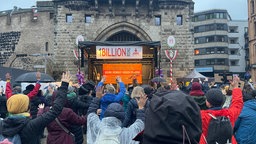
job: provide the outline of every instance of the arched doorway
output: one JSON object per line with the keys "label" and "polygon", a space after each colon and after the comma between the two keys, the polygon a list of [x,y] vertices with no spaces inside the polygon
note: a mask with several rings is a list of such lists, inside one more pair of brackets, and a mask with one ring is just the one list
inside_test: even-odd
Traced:
{"label": "arched doorway", "polygon": [[[91,49],[89,51],[90,55],[88,61],[88,67],[89,65],[88,73],[89,79],[91,79],[95,81],[100,81],[101,77],[99,77],[103,75],[104,67],[104,65],[122,66],[126,65],[127,67],[131,67],[136,65],[140,65],[141,69],[141,83],[148,83],[150,79],[154,76],[154,68],[156,65],[156,59],[157,54],[156,50],[157,48],[149,44],[151,41],[150,37],[140,28],[132,24],[128,23],[118,23],[107,28],[101,32],[95,40],[95,45],[91,45],[89,49]],[[136,46],[140,46],[142,51],[143,55],[141,59],[97,59],[96,54],[96,47],[99,46],[107,46],[105,45],[128,47]],[[132,75],[131,78],[130,83],[132,83]],[[130,45],[130,43],[132,43],[135,45]],[[145,44],[141,44],[141,42],[143,43]]]}

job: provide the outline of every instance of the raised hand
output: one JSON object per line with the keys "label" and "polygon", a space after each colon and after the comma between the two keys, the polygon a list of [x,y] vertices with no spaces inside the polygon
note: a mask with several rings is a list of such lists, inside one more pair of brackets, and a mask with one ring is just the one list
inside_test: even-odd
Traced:
{"label": "raised hand", "polygon": [[36,78],[39,82],[41,78],[41,73],[40,72],[36,72]]}
{"label": "raised hand", "polygon": [[69,71],[65,72],[62,74],[62,79],[61,80],[62,82],[66,82],[69,83],[71,79],[72,76],[71,76]]}
{"label": "raised hand", "polygon": [[138,106],[139,109],[143,109],[146,103],[148,98],[146,94],[142,92],[141,91],[140,98],[141,99],[136,99]]}
{"label": "raised hand", "polygon": [[117,76],[116,79],[117,82],[121,82],[121,77],[119,76]]}
{"label": "raised hand", "polygon": [[43,104],[45,103],[42,103],[38,105],[38,109],[43,109],[45,105]]}
{"label": "raised hand", "polygon": [[6,80],[11,80],[11,76],[10,73],[6,73],[5,78],[6,76]]}
{"label": "raised hand", "polygon": [[238,76],[234,76],[232,81],[230,81],[230,85],[234,88],[238,88],[239,86],[240,78]]}
{"label": "raised hand", "polygon": [[96,90],[96,97],[100,99],[101,98],[104,96],[103,89],[104,91],[104,86],[100,87],[97,87]]}
{"label": "raised hand", "polygon": [[106,76],[102,76],[101,82],[103,82],[103,84],[106,80]]}

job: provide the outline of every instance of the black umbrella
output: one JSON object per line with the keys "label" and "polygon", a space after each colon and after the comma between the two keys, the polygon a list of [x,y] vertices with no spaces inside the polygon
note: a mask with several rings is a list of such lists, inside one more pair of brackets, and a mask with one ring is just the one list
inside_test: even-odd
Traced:
{"label": "black umbrella", "polygon": [[160,77],[155,77],[150,81],[154,82],[158,82],[156,83],[162,82],[166,82],[166,80],[164,78]]}
{"label": "black umbrella", "polygon": [[[26,73],[21,75],[15,79],[15,82],[35,82],[37,81],[36,76],[36,72],[28,72],[30,73]],[[53,82],[55,81],[50,75],[43,73],[41,73],[41,77],[40,82]]]}

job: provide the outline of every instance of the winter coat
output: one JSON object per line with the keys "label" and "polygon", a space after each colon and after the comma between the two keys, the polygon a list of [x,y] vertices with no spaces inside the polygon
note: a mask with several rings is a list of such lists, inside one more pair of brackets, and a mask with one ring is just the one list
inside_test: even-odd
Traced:
{"label": "winter coat", "polygon": [[122,99],[122,104],[124,108],[125,113],[127,110],[128,104],[131,98],[130,97],[128,94],[125,94]]}
{"label": "winter coat", "polygon": [[44,96],[33,96],[35,97],[31,98],[30,103],[30,112],[32,119],[36,118],[37,116],[38,109],[38,105],[43,103],[43,105],[44,103],[46,107],[48,105]]}
{"label": "winter coat", "polygon": [[[234,88],[232,92],[232,101],[230,107],[226,109],[216,110],[210,110],[212,109],[205,110],[201,110],[202,124],[202,129],[203,131],[200,140],[200,144],[206,144],[204,136],[205,137],[206,137],[208,132],[208,126],[212,117],[207,113],[211,113],[214,116],[225,116],[229,117],[232,127],[234,127],[235,123],[235,122],[240,114],[241,111],[243,106],[242,92],[241,89],[237,88]],[[232,137],[232,144],[236,144],[236,141],[234,137]]]}
{"label": "winter coat", "polygon": [[109,137],[113,137],[113,135],[117,136],[117,137],[120,142],[120,144],[136,144],[139,143],[132,140],[139,132],[141,132],[144,128],[144,121],[145,119],[144,110],[137,110],[137,119],[130,127],[126,128],[122,128],[121,125],[121,121],[115,117],[107,117],[102,119],[102,121],[101,121],[96,113],[95,113],[98,108],[100,101],[98,98],[94,98],[89,108],[88,113],[87,122],[88,120],[87,127],[87,144],[96,144],[96,140],[98,143],[101,144],[104,142],[98,141],[99,137],[104,138]]}
{"label": "winter coat", "polygon": [[[48,125],[47,126],[48,133],[47,142],[49,144],[74,144],[73,141],[72,137],[61,128],[58,123],[54,120]],[[79,116],[69,108],[63,108],[62,112],[61,113],[58,117],[59,120],[61,124],[69,130],[70,130],[71,126],[74,125],[82,125],[86,124],[86,119],[85,117],[81,117]]]}
{"label": "winter coat", "polygon": [[[191,144],[194,144],[199,142],[202,131],[202,125],[200,113],[200,109],[196,103],[191,96],[189,96],[182,92],[178,90],[172,90],[154,94],[157,96],[153,96],[148,107],[146,111],[145,128],[143,136],[143,143],[148,144],[179,144],[183,143],[188,144],[190,139]],[[187,136],[183,135],[185,130],[186,128]],[[189,141],[188,139],[189,136]]]}
{"label": "winter coat", "polygon": [[[75,112],[78,116],[79,115],[78,112],[79,109],[86,109],[90,106],[89,105],[88,103],[83,103],[85,102],[80,101],[74,92],[67,94],[67,101],[65,103],[65,107],[68,108],[72,109],[74,113]],[[69,129],[75,136],[76,144],[82,144],[83,142],[83,130],[81,125],[70,125],[70,129]],[[53,94],[53,99],[55,98],[55,94]]]}
{"label": "winter coat", "polygon": [[[107,93],[102,97],[100,103],[101,101],[101,107],[100,105],[101,111],[100,118],[101,120],[104,116],[104,113],[107,108],[108,105],[114,102],[115,102],[119,103],[124,95],[126,90],[125,86],[123,82],[119,82],[120,90],[120,91],[117,95],[109,93]],[[99,87],[103,86],[103,83],[101,82],[99,82],[97,87]]]}
{"label": "winter coat", "polygon": [[80,110],[77,111],[79,111],[79,115],[86,115],[90,104],[93,98],[92,96],[86,95],[79,95],[78,98],[79,101],[84,103],[85,104],[87,105],[78,109]]}
{"label": "winter coat", "polygon": [[0,96],[0,116],[1,118],[5,118],[7,114],[7,109],[6,104],[7,100],[5,96],[3,95],[4,96]]}
{"label": "winter coat", "polygon": [[241,113],[238,118],[235,124],[235,126],[234,131],[237,142],[237,143],[242,144],[255,144],[256,142],[256,120],[256,100],[254,99],[252,100],[246,101],[244,104],[244,106]]}
{"label": "winter coat", "polygon": [[[26,94],[30,99],[38,94],[38,92],[41,86],[40,83],[37,82],[33,90],[27,94]],[[13,94],[12,91],[11,83],[10,82],[6,82],[6,89],[5,93],[8,100]]]}
{"label": "winter coat", "polygon": [[0,132],[4,135],[11,136],[12,136],[18,133],[20,133],[19,134],[21,138],[22,144],[40,144],[40,141],[41,133],[45,127],[57,117],[61,112],[63,107],[66,100],[66,94],[68,86],[68,83],[64,82],[62,82],[62,84],[60,88],[59,89],[56,100],[54,101],[54,105],[51,110],[39,116],[34,119],[30,119],[29,117],[21,116],[23,115],[18,115],[10,116],[3,120],[3,126],[4,127],[0,128],[4,130]]}
{"label": "winter coat", "polygon": [[[135,98],[133,98],[129,101],[128,106],[125,114],[125,118],[124,121],[122,125],[122,127],[127,127],[134,123],[136,120],[136,112],[138,108],[138,106],[137,102]],[[146,110],[149,104],[149,100],[148,99],[145,106],[145,110]]]}

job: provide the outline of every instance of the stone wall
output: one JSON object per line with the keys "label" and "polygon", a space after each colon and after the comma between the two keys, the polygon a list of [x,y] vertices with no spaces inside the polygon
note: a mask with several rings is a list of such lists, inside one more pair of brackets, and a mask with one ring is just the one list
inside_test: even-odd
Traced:
{"label": "stone wall", "polygon": [[[166,42],[169,35],[173,35],[176,39],[176,44],[173,49],[178,51],[178,56],[173,63],[173,77],[181,77],[186,75],[194,67],[193,52],[193,40],[191,30],[191,21],[190,17],[193,12],[193,3],[170,7],[162,7],[154,10],[152,15],[148,15],[148,6],[141,6],[137,14],[135,10],[135,5],[126,5],[125,12],[114,5],[112,12],[109,12],[109,5],[99,4],[99,11],[90,10],[93,8],[89,8],[85,10],[77,10],[71,9],[66,6],[57,3],[56,8],[55,38],[55,43],[54,48],[57,62],[60,63],[63,69],[68,69],[75,73],[78,67],[74,64],[75,58],[72,51],[78,47],[75,44],[75,40],[78,35],[82,35],[86,41],[97,41],[106,40],[106,38],[121,30],[126,30],[138,36],[143,35],[141,38],[150,41],[161,41],[161,67],[164,71],[165,77],[167,77],[170,68],[169,61],[165,55],[164,50],[169,49]],[[176,25],[176,15],[182,15],[183,19],[183,25]],[[161,26],[155,26],[155,16],[158,16],[161,15]],[[73,19],[71,24],[66,22],[66,14],[72,14]],[[85,23],[85,15],[91,15],[92,21],[91,23]],[[82,71],[87,71],[85,67]]]}
{"label": "stone wall", "polygon": [[[176,38],[176,45],[172,48],[179,51],[176,59],[173,63],[173,77],[181,77],[187,74],[194,67],[193,52],[193,38],[191,31],[192,27],[191,22],[191,16],[193,13],[193,2],[189,0],[183,0],[177,1],[165,0],[169,2],[158,3],[152,0],[147,1],[143,0],[125,1],[125,5],[121,5],[123,1],[119,3],[114,3],[110,6],[107,0],[103,3],[97,0],[92,3],[87,3],[87,1],[66,0],[66,1],[55,0],[52,5],[53,10],[38,11],[38,20],[32,21],[33,15],[31,10],[14,12],[11,16],[8,13],[0,15],[0,33],[19,32],[20,34],[19,40],[15,46],[14,51],[10,50],[11,54],[4,65],[9,66],[32,70],[34,64],[44,64],[44,57],[32,57],[31,54],[39,53],[44,54],[53,54],[45,59],[49,62],[54,62],[53,68],[56,72],[56,69],[63,71],[70,70],[72,74],[76,73],[78,68],[77,61],[72,50],[77,50],[77,46],[75,42],[78,35],[82,35],[87,41],[103,41],[118,31],[125,30],[137,36],[142,40],[149,41],[161,41],[161,67],[166,78],[168,79],[170,69],[169,60],[165,55],[164,50],[169,49],[167,45],[167,38],[171,35]],[[182,15],[182,25],[176,25],[176,15]],[[155,16],[161,16],[161,25],[156,27],[155,23]],[[66,14],[72,14],[73,19],[71,24],[66,22]],[[85,23],[85,15],[91,15],[91,23]],[[25,54],[28,56],[17,57],[17,54]],[[45,46],[48,41],[48,51],[45,50]],[[88,67],[81,69],[86,72]]]}
{"label": "stone wall", "polygon": [[[7,59],[3,65],[9,67],[14,67],[29,70],[36,70],[32,67],[35,65],[42,65],[44,61],[44,57],[42,56],[35,57],[30,54],[38,54],[38,53],[42,54],[46,53],[53,54],[53,19],[50,18],[51,11],[39,11],[38,14],[37,20],[33,20],[33,16],[32,9],[27,9],[25,10],[17,10],[12,13],[7,11],[6,13],[0,15],[0,35],[7,35],[10,37],[6,40],[10,40],[12,33],[18,33],[17,39],[15,41],[12,39],[10,43],[11,45],[11,50],[9,47],[7,51],[7,49],[1,46],[0,52],[3,53],[8,51],[9,55],[8,55]],[[48,51],[46,51],[46,45],[48,45]],[[38,69],[42,71],[44,69]]]}

